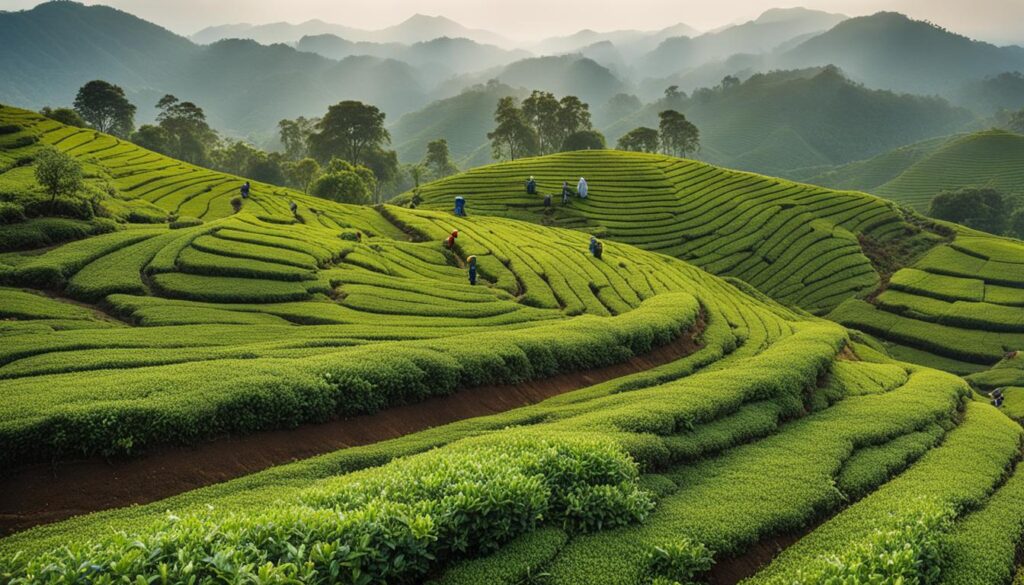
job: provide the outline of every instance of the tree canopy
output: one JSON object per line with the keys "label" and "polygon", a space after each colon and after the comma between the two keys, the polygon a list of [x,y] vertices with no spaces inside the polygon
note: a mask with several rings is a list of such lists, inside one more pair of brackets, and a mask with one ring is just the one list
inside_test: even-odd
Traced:
{"label": "tree canopy", "polygon": [[137,108],[129,102],[122,87],[101,80],[95,80],[87,83],[79,89],[74,102],[74,110],[96,130],[123,138],[127,138],[132,132],[134,128],[134,116]]}
{"label": "tree canopy", "polygon": [[621,150],[652,153],[657,152],[660,144],[660,139],[658,130],[647,127],[639,127],[630,131],[621,137],[617,143],[617,148]]}
{"label": "tree canopy", "polygon": [[44,189],[51,197],[51,204],[55,202],[58,197],[64,195],[72,195],[82,189],[84,184],[81,164],[73,158],[55,148],[47,147],[35,156],[35,178]]}
{"label": "tree canopy", "polygon": [[673,110],[666,110],[659,113],[660,122],[659,127],[661,145],[664,153],[675,156],[684,157],[699,150],[699,132],[695,125],[688,121],[683,113]]}
{"label": "tree canopy", "polygon": [[507,96],[499,100],[494,117],[496,124],[496,129],[486,136],[491,142],[494,158],[498,160],[512,160],[526,156],[533,156],[539,152],[539,141],[537,133],[529,124],[523,110],[518,107],[515,98]]}
{"label": "tree canopy", "polygon": [[933,218],[959,223],[966,226],[995,234],[1002,234],[1006,228],[1007,220],[1010,210],[1004,197],[999,191],[989,188],[966,188],[953,191],[945,191],[932,198],[929,214]]}
{"label": "tree canopy", "polygon": [[424,166],[431,171],[434,177],[438,178],[442,178],[458,172],[458,168],[451,162],[447,139],[441,138],[428,143]]}
{"label": "tree canopy", "polygon": [[597,131],[592,129],[580,130],[567,136],[561,148],[563,152],[583,150],[596,150],[606,148],[606,143],[604,135]]}
{"label": "tree canopy", "polygon": [[326,166],[323,173],[313,181],[309,191],[313,196],[344,203],[361,204],[370,203],[372,194],[376,188],[376,182],[373,172],[365,166],[359,165],[353,165],[343,159],[334,158]]}
{"label": "tree canopy", "polygon": [[390,135],[384,126],[385,114],[376,107],[357,101],[347,100],[329,107],[327,114],[315,125],[317,131],[309,135],[309,152],[316,159],[322,163],[338,157],[357,165],[365,163],[369,151],[382,148],[390,142]]}
{"label": "tree canopy", "polygon": [[278,124],[279,134],[281,142],[284,147],[284,154],[290,160],[299,160],[309,155],[309,138],[315,130],[320,120],[315,118],[307,118],[300,116],[294,120],[284,119],[280,120]]}

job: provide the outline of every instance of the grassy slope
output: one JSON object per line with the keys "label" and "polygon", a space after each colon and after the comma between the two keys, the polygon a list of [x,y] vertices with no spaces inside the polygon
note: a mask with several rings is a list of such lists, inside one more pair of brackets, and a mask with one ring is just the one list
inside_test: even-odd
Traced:
{"label": "grassy slope", "polygon": [[[327,536],[309,528],[338,495],[370,492],[354,514],[413,503],[428,510],[466,500],[403,490],[432,478],[442,489],[471,489],[434,469],[470,470],[487,464],[486,453],[503,456],[512,470],[553,447],[578,456],[579,466],[559,480],[576,482],[579,518],[610,513],[623,504],[611,498],[640,486],[658,495],[655,509],[581,533],[554,501],[547,521],[512,528],[471,506],[467,511],[498,545],[517,538],[496,554],[463,561],[481,551],[440,548],[414,580],[430,576],[447,583],[515,583],[540,566],[558,583],[643,583],[648,551],[687,534],[727,558],[767,535],[788,531],[847,505],[838,489],[870,494],[852,527],[832,529],[801,558],[808,561],[863,539],[863,526],[881,521],[903,482],[928,491],[939,501],[983,505],[1017,452],[1021,433],[991,408],[963,404],[968,388],[954,376],[892,362],[858,346],[866,361],[850,361],[844,329],[772,302],[681,261],[618,243],[608,243],[602,263],[585,254],[587,234],[476,214],[483,211],[539,220],[537,204],[517,194],[526,167],[550,190],[567,170],[545,166],[552,161],[586,167],[594,196],[555,216],[556,223],[586,228],[745,275],[740,266],[771,258],[763,271],[791,278],[837,273],[822,286],[804,280],[789,293],[808,302],[871,288],[876,278],[851,235],[861,229],[882,238],[906,227],[887,204],[858,194],[840,194],[664,158],[591,153],[531,161],[492,181],[484,170],[443,184],[470,197],[471,218],[397,208],[376,211],[312,200],[285,190],[257,184],[246,212],[234,216],[225,205],[240,180],[178,163],[100,135],[55,126],[26,113],[3,110],[4,119],[31,126],[41,137],[87,162],[94,179],[114,182],[126,202],[145,200],[160,209],[193,212],[207,221],[192,228],[136,227],[66,245],[40,255],[6,255],[8,281],[94,302],[126,318],[134,327],[79,306],[13,288],[0,289],[4,319],[3,393],[6,431],[35,428],[22,448],[52,446],[59,425],[114,416],[116,430],[184,428],[171,415],[216,412],[234,398],[245,414],[281,416],[257,424],[295,423],[308,413],[318,390],[345,397],[352,388],[325,379],[362,380],[362,397],[410,400],[445,383],[488,382],[530,371],[543,375],[561,367],[563,345],[575,367],[626,354],[692,322],[700,306],[707,322],[697,353],[661,368],[578,391],[501,415],[466,421],[376,445],[340,451],[144,506],[101,513],[26,532],[0,542],[0,575],[36,558],[77,571],[82,558],[143,572],[142,559],[107,536],[116,528],[149,539],[184,538],[168,510],[208,535],[190,555],[248,555],[232,571],[246,572],[246,562],[284,564],[279,547],[251,543],[247,530],[272,523],[306,552]],[[464,274],[437,242],[452,228],[460,229],[458,254],[479,257],[483,286],[463,285]],[[611,456],[625,467],[619,483],[586,471]],[[505,503],[520,501],[486,476],[472,486]],[[437,185],[428,188],[428,203],[441,207],[451,199]],[[161,414],[158,424],[138,424],[136,405]],[[304,224],[288,223],[287,199],[298,200]],[[343,240],[337,234],[358,228],[368,234],[362,243]],[[67,545],[78,551],[71,557],[45,552]],[[115,448],[124,434],[98,435]],[[1008,254],[981,241],[982,252]],[[410,243],[399,225],[423,239]]]}
{"label": "grassy slope", "polygon": [[[780,302],[816,311],[832,311],[832,317],[849,326],[862,328],[889,342],[899,358],[963,374],[980,370],[998,361],[1004,351],[1024,346],[1024,332],[1018,324],[1024,317],[1019,293],[1024,284],[1019,268],[1024,249],[1019,242],[962,230],[952,244],[940,244],[921,256],[919,251],[940,241],[929,233],[917,234],[895,207],[881,199],[863,193],[825,189],[661,156],[606,151],[571,153],[489,166],[423,186],[424,207],[446,209],[454,195],[466,195],[470,214],[496,214],[547,224],[572,226],[610,239],[675,256],[718,274],[739,277]],[[542,193],[557,192],[562,179],[571,179],[586,174],[592,195],[585,201],[574,198],[567,208],[556,204],[552,214],[545,214],[539,197],[527,197],[521,183],[528,174],[537,176]],[[858,236],[868,236],[881,250],[909,252],[900,261],[914,269],[896,273],[892,291],[866,297],[880,283],[880,276],[863,251]],[[958,290],[972,286],[973,294],[965,297]],[[943,299],[957,304],[937,304],[928,299]]]}
{"label": "grassy slope", "polygon": [[944,190],[966,187],[993,187],[1011,196],[1024,196],[1024,136],[1000,130],[991,130],[983,132],[933,139],[891,151],[868,160],[849,164],[824,174],[808,179],[809,182],[834,188],[863,190],[921,210],[926,210],[932,197]]}

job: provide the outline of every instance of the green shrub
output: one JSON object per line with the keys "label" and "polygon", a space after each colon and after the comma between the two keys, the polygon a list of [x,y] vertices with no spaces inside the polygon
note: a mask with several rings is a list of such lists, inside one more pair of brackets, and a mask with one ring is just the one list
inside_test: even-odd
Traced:
{"label": "green shrub", "polygon": [[0,201],[0,225],[18,223],[26,220],[23,207],[17,203],[11,202]]}
{"label": "green shrub", "polygon": [[952,519],[955,515],[953,508],[931,501],[915,503],[916,510],[903,513],[890,519],[886,527],[877,529],[866,541],[858,543],[840,555],[830,558],[824,566],[816,571],[798,575],[793,584],[798,585],[837,585],[885,583],[904,583],[910,585],[928,585],[939,583],[945,535],[952,525]]}
{"label": "green shrub", "polygon": [[702,543],[696,542],[687,537],[682,537],[666,545],[654,547],[648,554],[648,571],[652,578],[661,578],[684,585],[696,585],[695,578],[710,570],[714,563],[713,552],[707,549]]}
{"label": "green shrub", "polygon": [[201,219],[188,216],[182,216],[177,218],[173,221],[169,222],[170,229],[179,229],[201,225],[204,223]]}
{"label": "green shrub", "polygon": [[[494,550],[518,535],[535,530],[543,522],[565,524],[582,530],[641,521],[654,505],[638,487],[636,465],[611,442],[590,439],[544,438],[521,433],[508,432],[451,445],[446,449],[394,461],[382,467],[323,482],[301,495],[299,501],[283,502],[262,511],[240,514],[213,510],[180,518],[173,516],[139,534],[118,533],[88,546],[67,548],[36,556],[0,560],[0,574],[7,583],[29,582],[43,571],[55,580],[73,579],[82,571],[81,558],[111,581],[130,580],[141,574],[161,575],[166,582],[259,581],[317,583],[355,583],[418,582],[436,569],[465,556]],[[586,498],[585,493],[618,493],[615,497]]]}

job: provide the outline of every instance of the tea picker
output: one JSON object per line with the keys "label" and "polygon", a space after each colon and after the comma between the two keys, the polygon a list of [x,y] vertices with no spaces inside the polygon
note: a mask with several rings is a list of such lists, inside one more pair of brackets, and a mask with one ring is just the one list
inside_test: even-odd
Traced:
{"label": "tea picker", "polygon": [[536,182],[533,176],[530,176],[526,183],[526,193],[530,195],[534,195],[537,193],[536,188]]}
{"label": "tea picker", "polygon": [[472,256],[467,257],[468,271],[469,281],[471,285],[475,285],[477,278],[477,259],[475,255],[470,255]]}
{"label": "tea picker", "polygon": [[465,199],[461,196],[456,196],[455,199],[455,207],[454,212],[456,216],[462,217],[466,217],[465,208]]}
{"label": "tea picker", "polygon": [[244,200],[248,198],[250,193],[250,183],[247,181],[241,186],[240,191],[241,196]]}

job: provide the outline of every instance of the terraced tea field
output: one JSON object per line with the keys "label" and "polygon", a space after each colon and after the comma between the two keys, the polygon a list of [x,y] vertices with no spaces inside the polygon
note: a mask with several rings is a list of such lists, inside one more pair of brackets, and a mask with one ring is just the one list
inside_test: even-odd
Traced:
{"label": "terraced tea field", "polygon": [[[982,370],[998,361],[1005,352],[1024,346],[1024,307],[1019,298],[1024,286],[1020,270],[1024,257],[1024,244],[964,230],[952,236],[920,229],[922,222],[888,202],[861,192],[837,191],[713,167],[699,162],[652,155],[606,151],[587,151],[492,165],[427,185],[422,189],[423,207],[443,210],[455,195],[465,195],[470,213],[508,216],[540,223],[571,226],[611,239],[683,259],[718,275],[738,277],[778,301],[825,315],[846,325],[866,331],[889,343],[898,358],[962,374]],[[553,212],[545,213],[540,196],[528,197],[522,187],[522,176],[537,176],[541,194],[559,190],[562,182],[584,174],[588,179],[591,194],[584,200],[574,197],[568,206],[555,205]],[[865,243],[873,249],[896,250],[908,263],[891,276],[865,255]]]}
{"label": "terraced tea field", "polygon": [[[42,525],[0,539],[0,582],[559,584],[814,583],[847,579],[867,566],[886,582],[1010,584],[1024,532],[1024,471],[1018,471],[1024,428],[981,400],[958,375],[893,359],[873,339],[803,310],[841,312],[884,282],[860,242],[907,242],[928,252],[895,275],[870,310],[895,316],[893,293],[975,307],[919,307],[914,319],[933,324],[963,313],[965,332],[1011,331],[1014,287],[1006,272],[1016,244],[963,233],[950,243],[917,228],[891,204],[859,193],[839,193],[667,158],[597,152],[555,156],[486,169],[427,186],[421,208],[343,206],[260,184],[238,214],[220,204],[242,180],[178,163],[105,136],[68,129],[6,107],[0,120],[87,161],[92,183],[112,182],[121,205],[186,212],[204,221],[183,225],[123,223],[116,231],[46,248],[0,255],[0,451],[6,475],[86,456],[146,457],[161,449],[187,458],[226,438],[314,424],[355,425],[400,403],[413,412],[438,396],[499,395],[501,389],[567,376],[574,381],[543,401],[297,461],[166,498]],[[591,179],[591,198],[550,215],[521,192],[524,169],[541,178],[543,192],[560,185],[567,166]],[[686,350],[653,367],[595,382],[592,373],[682,341]],[[455,192],[469,199],[469,217],[455,217],[445,208]],[[586,251],[591,231],[608,237],[601,260]],[[21,185],[32,161],[0,174]],[[464,266],[475,255],[481,280],[470,286]],[[8,161],[32,155],[35,144],[5,150]],[[460,233],[452,250],[442,240],[455,229]],[[286,212],[289,199],[300,203],[295,219]],[[281,443],[303,435],[278,430]]]}
{"label": "terraced tea field", "polygon": [[944,190],[954,190],[967,187],[987,187],[994,188],[1011,197],[1024,196],[1024,136],[1000,130],[989,130],[984,132],[933,139],[898,149],[866,161],[852,163],[811,179],[811,182],[833,187],[863,190],[911,207],[923,212],[927,211],[933,197]]}

